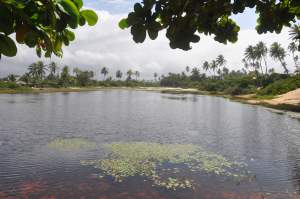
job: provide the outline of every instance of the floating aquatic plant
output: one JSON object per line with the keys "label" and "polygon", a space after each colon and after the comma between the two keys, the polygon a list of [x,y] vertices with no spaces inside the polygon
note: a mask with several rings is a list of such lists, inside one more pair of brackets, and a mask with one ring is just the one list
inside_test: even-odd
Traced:
{"label": "floating aquatic plant", "polygon": [[48,146],[49,148],[61,151],[74,151],[84,149],[91,149],[96,148],[96,143],[86,140],[88,139],[78,138],[72,138],[68,139],[62,138],[57,138],[55,139],[49,143],[48,142]]}
{"label": "floating aquatic plant", "polygon": [[[235,178],[245,177],[243,173],[248,173],[243,170],[244,165],[240,163],[230,161],[223,156],[205,150],[200,146],[189,144],[170,144],[148,143],[143,142],[125,143],[118,142],[116,143],[105,144],[104,149],[110,152],[107,157],[104,159],[88,161],[81,161],[81,165],[91,165],[101,170],[106,175],[114,177],[117,182],[122,182],[125,178],[140,175],[138,176],[143,176],[153,181],[154,185],[165,187],[165,188],[175,190],[179,188],[191,188],[193,183],[192,180],[181,177],[178,175],[181,171],[182,166],[190,172],[203,172],[216,175],[229,176]],[[175,166],[166,168],[163,165],[167,163]],[[177,165],[181,167],[175,167]]]}

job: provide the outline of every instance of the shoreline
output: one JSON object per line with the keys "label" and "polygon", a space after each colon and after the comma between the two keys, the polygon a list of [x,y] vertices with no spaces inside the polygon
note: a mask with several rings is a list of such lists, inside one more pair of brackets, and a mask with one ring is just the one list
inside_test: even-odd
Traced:
{"label": "shoreline", "polygon": [[[83,92],[104,90],[115,89],[124,89],[131,90],[148,91],[157,92],[169,94],[188,94],[205,95],[212,96],[221,97],[237,102],[253,105],[257,105],[285,112],[289,111],[293,112],[300,113],[300,103],[299,105],[284,103],[274,103],[272,102],[278,98],[263,99],[257,98],[254,94],[246,95],[240,95],[234,96],[228,95],[221,93],[205,91],[201,91],[193,88],[184,88],[162,87],[70,87],[66,88],[33,88],[11,89],[0,89],[0,94],[30,94],[49,93]],[[300,117],[297,118],[300,119]]]}

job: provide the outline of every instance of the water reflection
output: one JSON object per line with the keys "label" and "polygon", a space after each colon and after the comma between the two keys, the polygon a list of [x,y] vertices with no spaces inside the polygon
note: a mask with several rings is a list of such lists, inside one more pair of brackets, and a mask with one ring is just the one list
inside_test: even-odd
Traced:
{"label": "water reflection", "polygon": [[[113,198],[190,198],[263,198],[297,198],[294,192],[299,192],[299,169],[300,122],[282,114],[275,114],[261,107],[251,106],[237,103],[221,98],[207,96],[187,95],[172,95],[139,91],[129,91],[116,90],[92,92],[63,94],[59,93],[31,95],[0,95],[0,174],[0,198],[14,197],[19,198]],[[140,176],[136,176],[126,180],[122,183],[117,183],[110,177],[99,178],[99,169],[81,165],[79,160],[94,160],[106,158],[108,154],[102,147],[106,144],[121,141],[125,143],[140,142],[172,144],[189,144],[200,146],[227,159],[248,163],[248,169],[257,177],[249,182],[240,182],[216,176],[199,172],[191,174],[183,169],[181,174],[196,182],[192,190],[183,190],[169,191],[159,187],[154,187],[152,182]],[[48,143],[59,138],[83,138],[98,145],[81,151],[81,146],[87,146],[80,141],[70,145],[79,146],[79,150],[64,152],[48,148]],[[69,146],[67,141],[58,142],[58,146]]]}

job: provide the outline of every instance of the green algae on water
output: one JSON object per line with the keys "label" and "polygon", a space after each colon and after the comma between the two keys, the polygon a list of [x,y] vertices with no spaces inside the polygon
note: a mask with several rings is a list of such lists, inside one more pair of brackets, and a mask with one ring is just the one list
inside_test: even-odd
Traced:
{"label": "green algae on water", "polygon": [[[81,165],[90,165],[101,170],[105,175],[112,176],[117,182],[121,182],[129,177],[138,176],[142,176],[152,180],[154,186],[158,186],[173,190],[181,188],[193,188],[193,181],[179,175],[183,170],[190,172],[202,172],[215,175],[236,178],[243,178],[249,173],[244,169],[245,165],[241,163],[230,161],[223,156],[205,150],[199,146],[191,144],[161,144],[157,143],[135,142],[129,143],[117,142],[115,143],[105,144],[103,148],[109,152],[106,158],[98,160],[81,161]],[[163,167],[165,163],[172,165],[167,168]],[[177,164],[180,167],[176,167]]]}
{"label": "green algae on water", "polygon": [[64,138],[57,138],[49,142],[47,146],[52,149],[53,149],[61,151],[76,151],[84,149],[92,149],[96,148],[96,143],[95,143],[83,138],[68,138],[70,139]]}

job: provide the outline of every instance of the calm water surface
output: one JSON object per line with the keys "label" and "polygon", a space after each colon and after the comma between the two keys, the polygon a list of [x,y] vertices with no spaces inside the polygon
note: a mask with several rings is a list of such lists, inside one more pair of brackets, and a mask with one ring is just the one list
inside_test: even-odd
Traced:
{"label": "calm water surface", "polygon": [[[73,93],[61,93],[26,95],[0,95],[0,198],[44,198],[101,199],[136,198],[171,199],[178,198],[183,199],[222,198],[297,198],[300,191],[300,122],[285,115],[276,114],[262,107],[246,105],[215,97],[191,95],[173,95],[140,91],[113,90],[104,91]],[[192,144],[199,145],[233,160],[240,161],[248,164],[248,170],[252,172],[254,180],[250,182],[239,182],[202,174],[191,176],[197,184],[192,190],[181,190],[173,191],[152,186],[151,182],[145,181],[140,177],[133,177],[121,183],[114,182],[109,176],[101,179],[95,177],[99,170],[89,167],[80,165],[79,160],[100,158],[103,153],[101,149],[95,149],[72,152],[65,152],[49,149],[48,143],[57,138],[83,138],[96,142],[98,146],[113,142],[146,142]]]}

